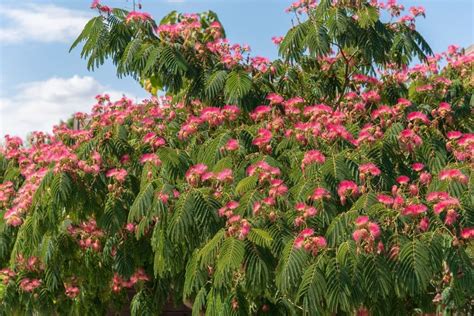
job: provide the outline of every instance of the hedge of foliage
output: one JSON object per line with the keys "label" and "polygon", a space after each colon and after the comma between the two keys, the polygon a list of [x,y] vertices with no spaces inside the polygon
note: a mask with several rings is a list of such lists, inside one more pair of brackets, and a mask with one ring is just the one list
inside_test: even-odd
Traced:
{"label": "hedge of foliage", "polygon": [[[86,26],[73,47],[85,42],[81,53],[92,70],[109,58],[116,64],[119,75],[131,75],[153,93],[164,90],[166,94],[136,104],[127,98],[112,102],[107,95],[98,96],[91,113],[75,113],[80,130],[64,124],[55,127],[53,134],[32,133],[27,146],[17,137],[6,136],[0,151],[0,211],[4,218],[0,224],[0,314],[66,314],[101,315],[129,303],[133,315],[156,315],[167,301],[192,305],[193,315],[270,315],[397,314],[471,312],[474,295],[473,243],[474,233],[474,143],[472,105],[474,55],[465,55],[453,45],[445,53],[434,55],[415,27],[415,17],[425,14],[421,7],[412,8],[407,16],[395,1],[300,1],[289,6],[298,21],[283,38],[274,38],[282,58],[275,60],[249,56],[247,47],[228,43],[216,14],[170,14],[157,26],[148,14],[113,9],[94,1],[92,7],[100,12]],[[424,63],[408,67],[414,56]]]}

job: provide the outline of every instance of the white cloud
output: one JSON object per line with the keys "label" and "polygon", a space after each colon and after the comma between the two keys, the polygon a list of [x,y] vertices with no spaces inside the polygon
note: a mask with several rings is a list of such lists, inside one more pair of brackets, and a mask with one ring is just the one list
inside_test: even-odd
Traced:
{"label": "white cloud", "polygon": [[34,4],[19,6],[8,6],[4,5],[0,6],[0,18],[8,22],[0,28],[0,41],[4,43],[17,43],[27,41],[50,42],[70,42],[70,40],[78,36],[89,19],[92,16],[85,11],[73,10],[50,4],[39,5]]}
{"label": "white cloud", "polygon": [[[51,132],[53,126],[57,124],[62,120],[67,120],[74,112],[90,112],[92,105],[95,104],[95,95],[103,93],[108,93],[113,101],[122,97],[122,93],[118,91],[111,89],[101,84],[95,79],[89,76],[75,76],[68,78],[64,78],[54,77],[44,81],[38,81],[22,84],[16,88],[18,88],[13,97],[4,97],[0,98],[0,136],[7,134],[19,136],[25,138],[27,134],[32,131],[40,131]],[[135,96],[126,93],[127,97],[137,100]]]}

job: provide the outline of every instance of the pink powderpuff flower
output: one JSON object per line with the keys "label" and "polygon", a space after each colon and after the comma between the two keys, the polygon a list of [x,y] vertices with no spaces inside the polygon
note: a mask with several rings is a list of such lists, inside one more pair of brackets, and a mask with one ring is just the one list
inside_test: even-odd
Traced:
{"label": "pink powderpuff flower", "polygon": [[216,178],[218,181],[225,182],[232,182],[233,178],[232,171],[231,169],[225,169],[220,172],[216,174]]}
{"label": "pink powderpuff flower", "polygon": [[106,174],[107,177],[111,177],[115,179],[119,182],[124,182],[126,177],[128,173],[125,169],[121,169],[115,168],[107,171]]}
{"label": "pink powderpuff flower", "polygon": [[100,6],[100,0],[93,0],[90,6],[91,9],[94,9]]}
{"label": "pink powderpuff flower", "polygon": [[330,198],[331,198],[330,192],[327,189],[319,187],[314,189],[311,199],[315,200],[319,200],[325,198],[329,199]]}
{"label": "pink powderpuff flower", "polygon": [[435,214],[439,214],[449,208],[453,208],[460,207],[460,203],[458,199],[456,198],[449,197],[447,198],[442,200],[434,205],[433,208]]}
{"label": "pink powderpuff flower", "polygon": [[359,192],[358,186],[355,182],[348,180],[345,180],[341,181],[338,187],[338,195],[340,196],[341,200],[347,196],[352,195],[352,196],[356,196]]}
{"label": "pink powderpuff flower", "polygon": [[66,296],[67,296],[72,299],[76,297],[79,293],[80,291],[78,287],[74,286],[66,286],[65,288],[65,292]]}
{"label": "pink powderpuff flower", "polygon": [[423,144],[423,142],[422,138],[418,135],[411,129],[406,129],[402,131],[401,131],[398,137],[399,142],[403,149],[405,149],[410,152],[415,148]]}
{"label": "pink powderpuff flower", "polygon": [[358,226],[362,226],[368,223],[369,221],[369,217],[367,216],[360,216],[355,220],[355,224]]}
{"label": "pink powderpuff flower", "polygon": [[432,178],[431,174],[428,172],[425,171],[420,173],[420,183],[423,185],[427,185],[431,182]]}
{"label": "pink powderpuff flower", "polygon": [[234,151],[239,149],[239,144],[238,140],[234,139],[231,139],[226,143],[225,148],[228,151]]}
{"label": "pink powderpuff flower", "polygon": [[377,200],[381,203],[385,205],[391,205],[395,202],[394,201],[393,197],[387,195],[381,194],[380,193],[377,197]]}
{"label": "pink powderpuff flower", "polygon": [[453,209],[449,209],[447,212],[444,223],[449,226],[453,225],[456,221],[458,216],[458,213]]}
{"label": "pink powderpuff flower", "polygon": [[354,240],[354,241],[359,242],[367,238],[368,234],[369,234],[367,230],[363,228],[364,229],[358,229],[353,232],[352,236]]}
{"label": "pink powderpuff flower", "polygon": [[424,232],[428,230],[429,226],[429,218],[427,217],[423,217],[420,221],[419,226],[418,226],[420,230],[420,231]]}
{"label": "pink powderpuff flower", "polygon": [[438,201],[450,198],[449,194],[446,192],[441,192],[435,191],[427,194],[426,199],[429,202]]}
{"label": "pink powderpuff flower", "polygon": [[267,114],[271,112],[271,107],[266,105],[259,105],[254,109],[250,115],[251,118],[256,121],[263,119]]}
{"label": "pink powderpuff flower", "polygon": [[282,36],[276,36],[272,37],[272,42],[276,45],[278,45],[283,41],[284,37]]}
{"label": "pink powderpuff flower", "polygon": [[320,151],[316,150],[311,150],[307,152],[306,152],[302,161],[301,166],[301,167],[304,172],[305,166],[309,165],[313,163],[323,164],[325,161],[325,157]]}
{"label": "pink powderpuff flower", "polygon": [[377,176],[381,174],[381,171],[375,164],[371,163],[367,163],[359,166],[359,171],[363,176],[368,175]]}
{"label": "pink powderpuff flower", "polygon": [[413,204],[406,206],[402,211],[402,215],[407,216],[415,216],[422,213],[426,212],[427,208],[427,206],[423,204]]}
{"label": "pink powderpuff flower", "polygon": [[240,114],[240,109],[235,105],[225,105],[221,110],[221,112],[224,117],[230,121],[233,121],[237,119],[239,114]]}
{"label": "pink powderpuff flower", "polygon": [[465,184],[468,182],[468,177],[462,173],[459,169],[443,169],[439,174],[439,179],[443,181],[444,180],[455,180]]}
{"label": "pink powderpuff flower", "polygon": [[258,136],[254,139],[252,143],[260,148],[261,148],[266,145],[271,141],[272,137],[272,132],[266,129],[262,129],[264,128],[258,130]]}
{"label": "pink powderpuff flower", "polygon": [[209,125],[214,126],[220,125],[223,121],[224,117],[221,112],[220,108],[214,107],[207,107],[207,108],[202,109],[200,117],[202,121],[207,122]]}
{"label": "pink powderpuff flower", "polygon": [[459,131],[449,131],[447,134],[447,138],[450,140],[452,140],[459,139],[463,134]]}
{"label": "pink powderpuff flower", "polygon": [[130,11],[125,20],[126,23],[128,23],[132,21],[140,21],[144,22],[152,19],[150,15],[150,14],[142,12],[134,11]]}
{"label": "pink powderpuff flower", "polygon": [[463,228],[461,231],[461,238],[466,239],[473,239],[474,237],[474,227],[469,227],[467,228]]}
{"label": "pink powderpuff flower", "polygon": [[407,115],[408,122],[409,121],[419,121],[425,124],[429,124],[430,122],[428,118],[424,113],[418,112],[412,112]]}
{"label": "pink powderpuff flower", "polygon": [[147,154],[143,154],[140,159],[140,163],[145,164],[143,163],[150,162],[157,166],[161,165],[161,161],[157,155],[153,153],[149,153]]}
{"label": "pink powderpuff flower", "polygon": [[276,104],[281,104],[284,100],[284,98],[278,94],[274,93],[269,93],[266,98],[268,100],[269,100],[271,105]]}
{"label": "pink powderpuff flower", "polygon": [[368,225],[368,227],[369,231],[373,238],[378,238],[380,236],[381,232],[380,228],[378,224],[373,222],[369,222]]}
{"label": "pink powderpuff flower", "polygon": [[407,107],[411,106],[412,104],[410,100],[402,98],[399,98],[397,102],[397,106],[400,106],[404,108]]}
{"label": "pink powderpuff flower", "polygon": [[317,236],[312,238],[312,241],[315,246],[320,249],[325,248],[327,246],[327,242],[325,238],[321,236]]}
{"label": "pink powderpuff flower", "polygon": [[403,175],[398,177],[397,177],[396,181],[400,184],[408,184],[410,180],[408,176]]}
{"label": "pink powderpuff flower", "polygon": [[422,163],[417,162],[412,164],[412,169],[417,172],[419,172],[423,170],[424,168],[424,164]]}

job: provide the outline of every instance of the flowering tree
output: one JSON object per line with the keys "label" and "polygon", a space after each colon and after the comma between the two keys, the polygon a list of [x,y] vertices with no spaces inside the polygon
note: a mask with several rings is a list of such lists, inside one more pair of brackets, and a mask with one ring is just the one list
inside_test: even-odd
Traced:
{"label": "flowering tree", "polygon": [[[120,75],[132,75],[154,94],[163,89],[167,94],[135,104],[127,98],[112,102],[107,95],[98,96],[91,113],[74,114],[82,129],[73,130],[64,125],[56,126],[52,135],[35,132],[26,147],[18,137],[6,136],[0,155],[0,205],[4,220],[0,223],[1,314],[20,312],[101,314],[129,303],[133,315],[154,315],[170,300],[192,306],[194,315],[260,314],[283,315],[354,314],[402,314],[444,312],[468,312],[474,296],[473,244],[474,230],[473,172],[474,138],[471,102],[474,55],[465,55],[454,45],[442,54],[431,55],[430,47],[416,30],[414,20],[425,13],[421,7],[410,8],[410,14],[402,17],[403,7],[394,1],[300,1],[289,6],[299,22],[282,38],[274,38],[282,58],[277,60],[249,56],[247,47],[229,44],[216,14],[170,14],[157,25],[148,14],[112,9],[95,1],[92,6],[101,13],[87,24],[73,47],[84,41],[82,53],[91,69],[112,58]],[[408,68],[413,56],[424,63]],[[389,21],[382,21],[381,12],[388,11]]]}

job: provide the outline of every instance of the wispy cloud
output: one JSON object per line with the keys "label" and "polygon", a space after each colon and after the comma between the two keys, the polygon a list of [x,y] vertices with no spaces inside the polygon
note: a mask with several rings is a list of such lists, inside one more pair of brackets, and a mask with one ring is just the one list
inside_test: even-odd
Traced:
{"label": "wispy cloud", "polygon": [[[4,97],[0,98],[0,136],[7,134],[19,136],[24,138],[31,131],[40,131],[51,132],[53,125],[58,124],[62,120],[67,120],[74,112],[90,112],[91,107],[95,102],[95,95],[101,93],[108,93],[112,99],[118,99],[122,97],[122,92],[108,88],[92,77],[88,76],[75,76],[68,78],[63,78],[55,77],[42,81],[31,82],[20,85],[15,93],[12,97]],[[127,94],[126,95],[134,100],[135,96]]]}
{"label": "wispy cloud", "polygon": [[70,42],[71,39],[78,35],[91,16],[90,14],[85,11],[73,10],[58,6],[49,4],[38,5],[36,4],[30,4],[26,5],[18,5],[12,6],[8,5],[0,5],[0,18],[7,22],[0,29],[0,40],[4,43],[18,43],[27,41],[46,42]]}

